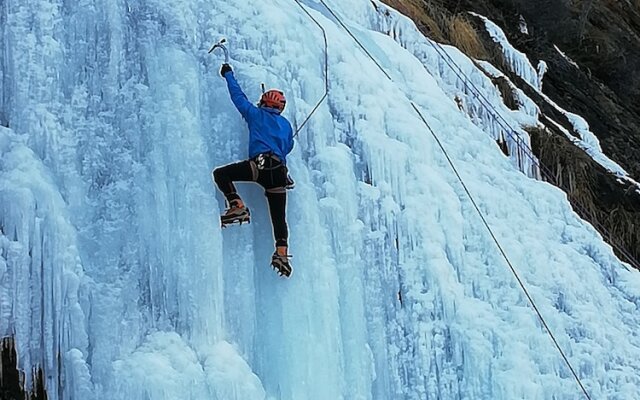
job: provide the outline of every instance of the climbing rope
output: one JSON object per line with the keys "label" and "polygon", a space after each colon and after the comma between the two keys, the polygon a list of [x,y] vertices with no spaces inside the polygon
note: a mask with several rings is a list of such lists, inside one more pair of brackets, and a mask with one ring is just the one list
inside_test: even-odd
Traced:
{"label": "climbing rope", "polygon": [[320,29],[322,31],[324,43],[324,80],[325,90],[323,95],[309,114],[304,120],[301,125],[297,128],[293,136],[294,138],[298,135],[300,131],[313,115],[317,110],[325,99],[327,98],[329,89],[328,80],[328,44],[326,32],[322,26],[307,10],[300,2],[299,0],[294,0],[298,5],[305,13]]}
{"label": "climbing rope", "polygon": [[452,70],[458,78],[464,82],[465,88],[475,90],[470,90],[490,114],[491,116],[504,130],[509,137],[515,141],[519,149],[539,168],[541,167],[531,148],[525,144],[520,136],[514,133],[516,131],[493,106],[490,102],[457,64],[440,44],[428,39],[429,43]]}
{"label": "climbing rope", "polygon": [[[495,108],[446,51],[440,44],[428,39],[428,42],[440,56],[456,75],[459,79],[463,81],[466,88],[479,100],[481,105],[487,110],[495,122],[499,124],[500,126],[515,143],[519,150],[527,156],[535,166],[539,169],[546,180],[552,182],[558,187],[563,188],[568,195],[571,191],[565,184],[561,184],[549,168],[540,161],[533,153],[532,149],[515,133],[516,131],[509,123]],[[591,211],[578,200],[568,197],[570,202],[578,212],[590,220],[591,224],[599,231],[618,252],[630,264],[636,269],[640,270],[640,263],[623,245],[619,243],[606,227],[599,222]]]}
{"label": "climbing rope", "polygon": [[[524,283],[515,269],[483,214],[463,180],[448,153],[435,132],[428,123],[414,102],[410,100],[411,105],[434,138],[442,151],[455,174],[491,236],[527,298],[528,300],[564,361],[573,375],[583,393],[588,400],[592,400],[587,391],[566,355],[562,349],[539,309],[531,296]],[[360,40],[355,37],[351,31],[323,0],[318,0],[322,4],[368,56],[391,82],[395,83],[390,76],[365,47]]]}

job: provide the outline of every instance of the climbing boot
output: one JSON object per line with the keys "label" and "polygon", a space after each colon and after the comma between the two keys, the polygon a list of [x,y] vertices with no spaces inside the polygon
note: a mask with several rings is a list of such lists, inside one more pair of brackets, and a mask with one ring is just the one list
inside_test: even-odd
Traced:
{"label": "climbing boot", "polygon": [[246,223],[250,223],[250,212],[248,208],[244,206],[243,202],[238,199],[230,201],[229,207],[221,217],[221,223],[222,229],[229,225]]}
{"label": "climbing boot", "polygon": [[271,265],[277,273],[281,276],[290,277],[292,272],[292,268],[288,260],[293,256],[287,254],[287,246],[278,246],[272,257]]}

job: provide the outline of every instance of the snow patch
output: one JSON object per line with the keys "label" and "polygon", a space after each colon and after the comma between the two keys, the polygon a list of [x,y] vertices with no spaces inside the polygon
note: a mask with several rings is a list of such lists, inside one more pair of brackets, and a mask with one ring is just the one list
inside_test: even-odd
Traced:
{"label": "snow patch", "polygon": [[593,132],[590,131],[588,123],[583,117],[565,110],[541,92],[540,94],[543,98],[560,112],[567,117],[573,128],[573,131],[577,133],[579,138],[555,121],[552,122],[577,146],[585,151],[590,157],[607,170],[616,176],[622,179],[629,184],[635,185],[640,194],[640,183],[636,182],[628,173],[625,169],[605,155],[603,152],[598,139]]}
{"label": "snow patch", "polygon": [[554,45],[554,49],[570,64],[574,66],[575,68],[579,69],[579,68],[578,64],[574,61],[562,51],[556,46],[558,45]]}
{"label": "snow patch", "polygon": [[149,335],[142,344],[132,353],[113,363],[115,391],[109,396],[114,399],[123,399],[143,398],[151,400],[190,399],[200,399],[209,398],[235,400],[264,400],[266,396],[260,380],[233,347],[228,343],[223,341],[212,346],[199,355],[176,332],[157,332]]}
{"label": "snow patch", "polygon": [[474,12],[469,13],[479,18],[483,21],[488,32],[495,42],[499,44],[501,48],[506,61],[512,72],[518,75],[526,82],[533,87],[537,89],[541,89],[541,81],[538,73],[529,60],[526,54],[521,52],[511,45],[502,29],[496,24],[487,18]]}
{"label": "snow patch", "polygon": [[519,18],[519,22],[518,24],[520,32],[527,35],[529,34],[528,27],[525,19],[524,16],[520,15]]}

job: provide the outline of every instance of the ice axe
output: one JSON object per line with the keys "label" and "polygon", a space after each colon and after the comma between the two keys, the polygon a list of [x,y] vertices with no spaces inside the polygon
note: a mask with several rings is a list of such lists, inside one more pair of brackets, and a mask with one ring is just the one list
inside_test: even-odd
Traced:
{"label": "ice axe", "polygon": [[229,64],[230,60],[229,56],[229,52],[226,46],[225,47],[226,40],[225,38],[221,38],[216,44],[214,44],[208,52],[209,54],[213,52],[218,48],[222,49],[224,53],[225,57],[225,64]]}

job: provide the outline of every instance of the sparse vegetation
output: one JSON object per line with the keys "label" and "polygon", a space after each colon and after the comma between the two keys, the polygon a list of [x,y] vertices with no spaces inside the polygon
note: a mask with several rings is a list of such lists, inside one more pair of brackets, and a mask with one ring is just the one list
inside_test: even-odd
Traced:
{"label": "sparse vegetation", "polygon": [[385,3],[409,17],[414,21],[420,30],[426,33],[435,40],[444,41],[446,35],[442,29],[442,25],[437,21],[442,17],[437,13],[440,13],[429,9],[428,3],[422,0],[384,0]]}
{"label": "sparse vegetation", "polygon": [[[604,237],[608,241],[613,240],[627,249],[637,261],[640,257],[640,196],[633,190],[624,187],[593,160],[581,150],[577,148],[565,137],[560,134],[537,128],[527,129],[531,136],[533,148],[540,160],[553,174],[555,182],[549,182],[565,190],[572,204],[578,203],[582,207],[574,207],[575,211],[584,219],[591,222],[596,228],[600,225],[610,232],[611,237]],[[618,254],[623,260],[627,260],[622,254]]]}
{"label": "sparse vegetation", "polygon": [[514,90],[505,77],[499,77],[497,78],[491,78],[492,82],[500,92],[504,103],[509,109],[514,110],[518,110],[520,106],[518,102],[517,97]]}
{"label": "sparse vegetation", "polygon": [[451,44],[452,44],[471,57],[478,59],[482,59],[486,60],[490,58],[488,52],[479,36],[478,32],[465,14],[458,14],[447,18],[448,38]]}
{"label": "sparse vegetation", "polygon": [[413,19],[421,30],[426,33],[429,37],[440,42],[452,45],[460,49],[468,55],[477,59],[489,60],[491,56],[483,44],[476,26],[471,21],[466,12],[453,13],[446,8],[431,0],[385,0],[385,3]]}

